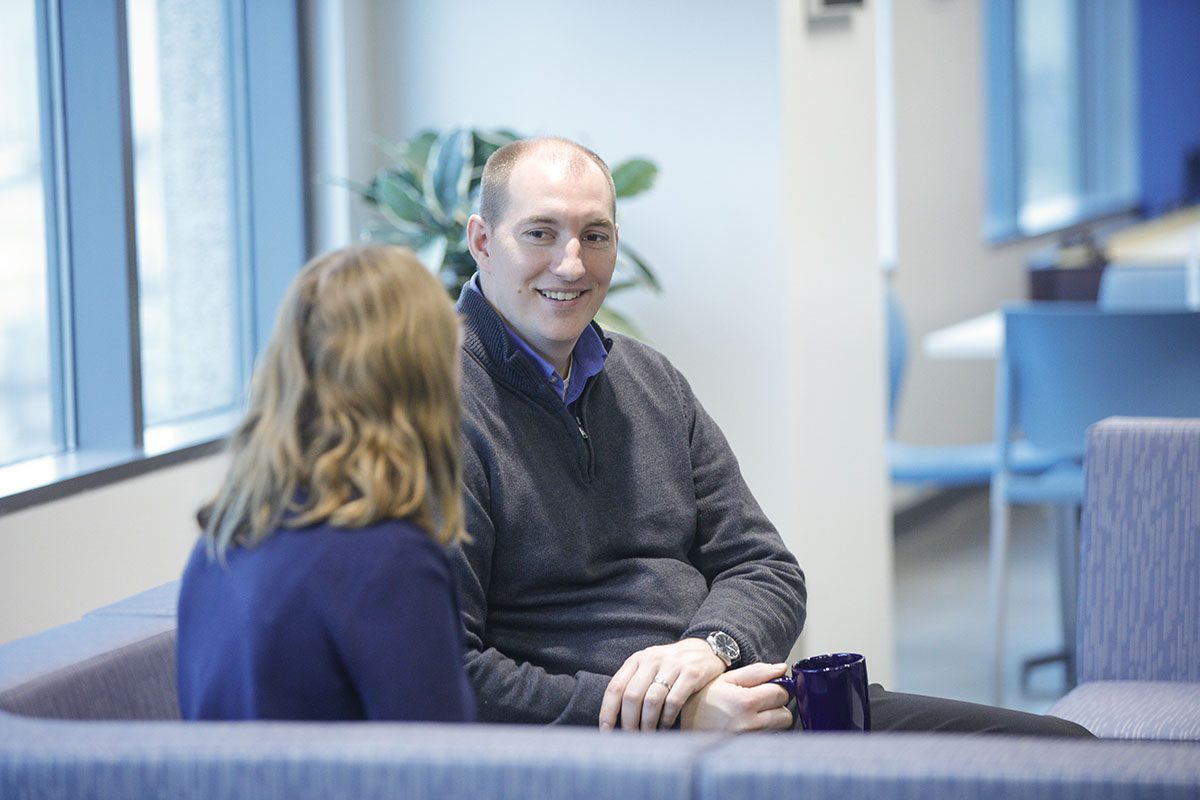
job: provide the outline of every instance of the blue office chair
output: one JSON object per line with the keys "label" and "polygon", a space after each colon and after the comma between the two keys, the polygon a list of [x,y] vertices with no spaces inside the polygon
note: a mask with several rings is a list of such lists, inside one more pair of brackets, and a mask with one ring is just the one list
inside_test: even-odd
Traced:
{"label": "blue office chair", "polygon": [[[888,343],[888,434],[887,453],[891,478],[895,484],[920,485],[941,488],[953,488],[989,485],[1000,455],[994,442],[947,445],[919,445],[900,441],[894,438],[895,419],[906,367],[908,340],[905,321],[897,299],[889,287],[885,287]],[[1014,444],[1013,463],[1019,471],[1040,471],[1052,463],[1054,457],[1039,452],[1022,441]]]}
{"label": "blue office chair", "polygon": [[[1073,671],[1078,543],[1078,509],[1083,495],[1083,459],[1086,427],[1108,416],[1200,417],[1200,312],[1120,312],[1099,310],[1095,305],[1054,302],[1005,308],[1005,344],[997,375],[996,432],[1001,454],[991,491],[990,588],[993,634],[993,691],[996,704],[1003,703],[1005,598],[1010,504],[1050,504],[1060,509],[1057,527],[1064,635],[1069,677]],[[1058,455],[1055,465],[1040,473],[1022,473],[1014,469],[1012,438],[1016,431],[1033,446]]]}
{"label": "blue office chair", "polygon": [[1187,280],[1185,266],[1144,266],[1115,264],[1107,265],[1101,275],[1098,294],[1098,305],[1105,310],[1185,310],[1187,301]]}

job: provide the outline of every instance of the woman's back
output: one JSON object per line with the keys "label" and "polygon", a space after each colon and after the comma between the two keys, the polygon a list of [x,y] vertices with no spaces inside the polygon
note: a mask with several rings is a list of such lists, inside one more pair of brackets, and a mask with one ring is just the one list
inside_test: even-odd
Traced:
{"label": "woman's back", "polygon": [[184,572],[179,603],[178,684],[181,708],[184,719],[434,720],[459,721],[475,719],[474,699],[463,668],[461,624],[450,566],[442,548],[414,524],[388,519],[363,528],[337,528],[324,523],[300,529],[279,528],[254,548],[230,547],[223,563],[208,559],[203,539],[198,543]]}

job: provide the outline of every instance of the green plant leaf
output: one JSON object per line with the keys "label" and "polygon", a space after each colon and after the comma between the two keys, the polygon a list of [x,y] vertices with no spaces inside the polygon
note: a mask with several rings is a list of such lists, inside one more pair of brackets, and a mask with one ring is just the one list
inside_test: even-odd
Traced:
{"label": "green plant leaf", "polygon": [[404,148],[404,160],[407,164],[409,169],[416,178],[418,186],[423,177],[430,151],[439,137],[436,131],[426,130],[406,142]]}
{"label": "green plant leaf", "polygon": [[319,176],[312,179],[314,184],[323,185],[339,186],[350,191],[373,205],[377,202],[374,192],[374,183],[369,184],[365,184],[345,178],[328,176]]}
{"label": "green plant leaf", "polygon": [[473,164],[476,169],[472,179],[474,181],[478,180],[478,176],[487,160],[493,153],[501,147],[519,138],[516,134],[506,130],[497,130],[475,129],[473,133],[474,137],[474,151]]}
{"label": "green plant leaf", "polygon": [[431,237],[416,251],[418,257],[425,266],[436,275],[441,272],[447,247],[446,237],[440,235]]}
{"label": "green plant leaf", "polygon": [[598,310],[594,320],[607,332],[617,332],[641,340],[643,336],[635,324],[624,315],[605,305]]}
{"label": "green plant leaf", "polygon": [[469,129],[455,128],[441,136],[431,149],[427,161],[427,170],[424,181],[425,193],[433,202],[436,217],[445,222],[451,220],[460,207],[469,208],[469,186],[472,167],[473,137]]}
{"label": "green plant leaf", "polygon": [[631,248],[626,243],[620,242],[618,249],[618,267],[628,271],[638,283],[642,284],[656,292],[661,292],[661,286],[656,276],[646,262]]}
{"label": "green plant leaf", "polygon": [[422,199],[412,187],[392,173],[386,173],[375,183],[374,194],[381,210],[403,220],[413,223],[421,223],[425,221],[426,210]]}
{"label": "green plant leaf", "polygon": [[606,294],[610,296],[629,289],[643,287],[642,283],[638,281],[629,279],[614,279],[610,284]]}
{"label": "green plant leaf", "polygon": [[626,160],[611,170],[617,197],[622,198],[634,196],[646,191],[652,187],[657,176],[657,166],[648,160],[639,158]]}
{"label": "green plant leaf", "polygon": [[[371,242],[402,245],[416,250],[426,239],[422,229],[414,227],[399,228],[395,222],[382,216],[364,222],[361,233],[363,237]],[[405,225],[410,224],[399,221]]]}

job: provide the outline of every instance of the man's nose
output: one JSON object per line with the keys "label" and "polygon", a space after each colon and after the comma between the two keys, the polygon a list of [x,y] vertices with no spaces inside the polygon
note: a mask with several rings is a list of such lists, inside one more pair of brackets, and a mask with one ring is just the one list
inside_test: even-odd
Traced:
{"label": "man's nose", "polygon": [[558,277],[565,280],[572,281],[582,278],[586,271],[581,258],[581,244],[578,238],[572,238],[567,241],[561,258],[551,271]]}

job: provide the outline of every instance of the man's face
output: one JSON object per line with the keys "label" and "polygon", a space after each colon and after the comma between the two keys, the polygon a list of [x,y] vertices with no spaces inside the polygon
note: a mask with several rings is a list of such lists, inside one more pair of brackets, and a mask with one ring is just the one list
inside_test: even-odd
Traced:
{"label": "man's face", "polygon": [[512,170],[502,217],[489,223],[473,215],[468,230],[469,247],[479,266],[483,291],[490,304],[518,334],[562,373],[576,341],[601,306],[613,274],[617,251],[618,229],[613,217],[614,199],[604,174],[592,163],[571,165],[567,159],[534,152],[522,159]]}

